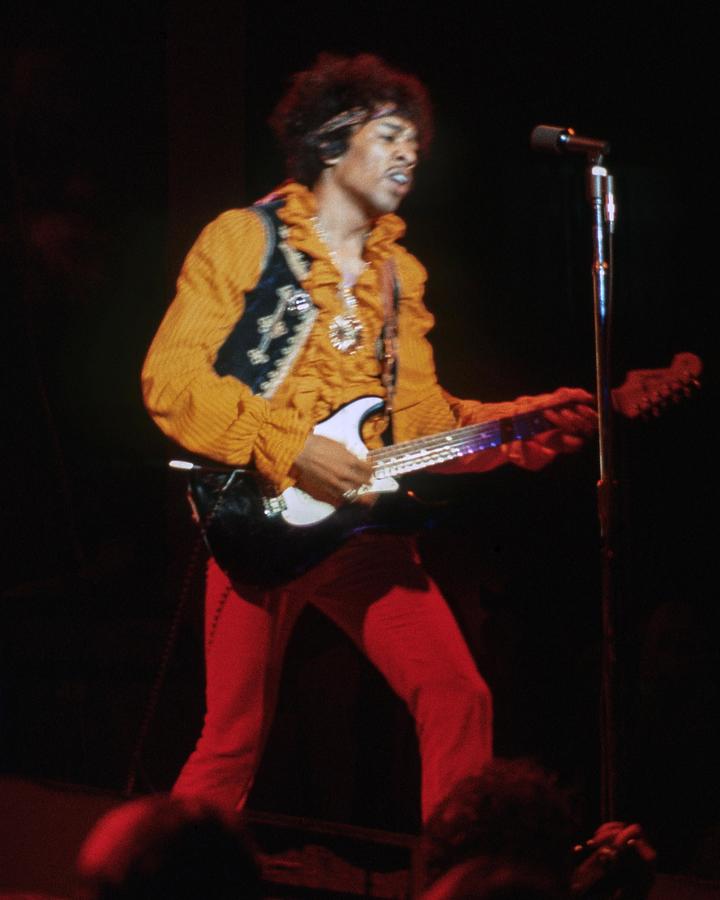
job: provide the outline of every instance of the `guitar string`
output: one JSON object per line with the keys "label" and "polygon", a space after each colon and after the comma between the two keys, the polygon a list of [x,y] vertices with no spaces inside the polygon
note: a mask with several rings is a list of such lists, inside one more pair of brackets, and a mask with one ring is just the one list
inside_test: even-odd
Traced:
{"label": "guitar string", "polygon": [[[369,458],[373,464],[391,463],[400,456],[406,459],[414,456],[423,457],[434,453],[451,452],[463,448],[463,454],[496,446],[509,440],[526,438],[537,432],[536,426],[544,417],[541,410],[530,411],[495,423],[484,423],[469,426],[439,435],[432,435],[369,452]],[[502,436],[502,421],[513,422],[512,434],[505,438]]]}

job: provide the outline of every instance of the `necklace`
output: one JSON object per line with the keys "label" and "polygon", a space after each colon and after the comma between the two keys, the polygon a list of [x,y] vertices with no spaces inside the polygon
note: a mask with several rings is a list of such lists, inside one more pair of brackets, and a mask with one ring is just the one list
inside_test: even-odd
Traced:
{"label": "necklace", "polygon": [[[335,349],[344,354],[352,355],[361,348],[363,327],[356,313],[357,305],[357,299],[352,290],[356,279],[344,276],[338,287],[338,295],[342,303],[343,311],[335,316],[330,323],[328,331],[330,341]],[[324,245],[336,269],[342,271],[335,252],[329,248],[328,238],[316,216],[311,219],[312,225],[318,237]],[[363,270],[368,264],[363,263]]]}
{"label": "necklace", "polygon": [[343,302],[344,310],[333,318],[329,326],[329,338],[334,347],[342,353],[353,354],[362,346],[362,335],[363,327],[355,312],[357,301],[349,286],[342,283],[337,291]]}

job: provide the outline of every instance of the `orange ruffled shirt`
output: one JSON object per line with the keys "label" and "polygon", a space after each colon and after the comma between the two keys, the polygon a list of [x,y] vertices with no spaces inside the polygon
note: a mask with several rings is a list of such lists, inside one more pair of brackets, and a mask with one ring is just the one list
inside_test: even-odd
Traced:
{"label": "orange ruffled shirt", "polygon": [[[277,213],[289,230],[288,244],[312,258],[304,286],[319,311],[313,329],[291,370],[270,399],[253,394],[249,387],[231,375],[219,376],[213,367],[218,352],[244,311],[244,295],[258,284],[266,243],[265,227],[257,214],[248,209],[226,211],[204,229],[187,256],[177,283],[177,293],[149,349],[141,379],[146,406],[161,430],[189,451],[235,466],[252,464],[281,490],[293,483],[289,471],[314,426],[344,404],[366,394],[384,396],[376,348],[383,322],[383,308],[379,284],[383,261],[392,257],[400,288],[398,316],[398,368],[393,425],[395,441],[412,439],[514,411],[513,404],[485,404],[454,399],[438,386],[432,350],[426,336],[435,321],[422,302],[426,272],[417,259],[395,242],[406,232],[403,221],[392,213],[378,218],[367,240],[364,255],[367,265],[353,289],[358,303],[355,312],[363,326],[362,348],[350,355],[338,351],[329,340],[329,323],[344,310],[338,288],[341,277],[310,221],[317,210],[312,192],[292,181],[275,192],[286,201]],[[380,416],[368,423],[362,434],[370,447],[378,447],[384,424]]]}

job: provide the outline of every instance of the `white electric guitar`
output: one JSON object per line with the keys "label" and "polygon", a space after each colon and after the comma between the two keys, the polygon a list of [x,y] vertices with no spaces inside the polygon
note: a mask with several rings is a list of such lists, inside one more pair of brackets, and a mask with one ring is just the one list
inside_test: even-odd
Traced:
{"label": "white electric guitar", "polygon": [[[525,440],[554,428],[541,409],[367,451],[360,434],[364,420],[382,409],[382,399],[365,395],[344,406],[314,428],[314,433],[341,443],[358,456],[369,460],[373,471],[372,481],[360,491],[379,495],[375,505],[347,503],[337,507],[314,498],[295,486],[277,494],[253,470],[199,465],[174,459],[170,466],[189,470],[192,500],[207,543],[222,568],[241,583],[265,585],[281,584],[303,573],[360,530],[401,528],[402,512],[411,502],[399,477],[516,440]],[[617,412],[631,419],[644,414],[657,414],[663,405],[687,395],[697,386],[703,363],[693,353],[676,354],[669,369],[633,370],[621,387],[612,391],[613,406]]]}

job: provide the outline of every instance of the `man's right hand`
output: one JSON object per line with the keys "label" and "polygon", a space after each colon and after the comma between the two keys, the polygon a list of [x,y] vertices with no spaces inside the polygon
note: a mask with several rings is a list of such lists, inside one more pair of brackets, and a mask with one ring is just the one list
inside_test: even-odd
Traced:
{"label": "man's right hand", "polygon": [[294,463],[290,474],[295,478],[297,486],[307,493],[319,500],[338,506],[344,502],[346,492],[357,489],[369,483],[372,477],[372,468],[368,462],[357,457],[339,443],[323,436],[311,434]]}

